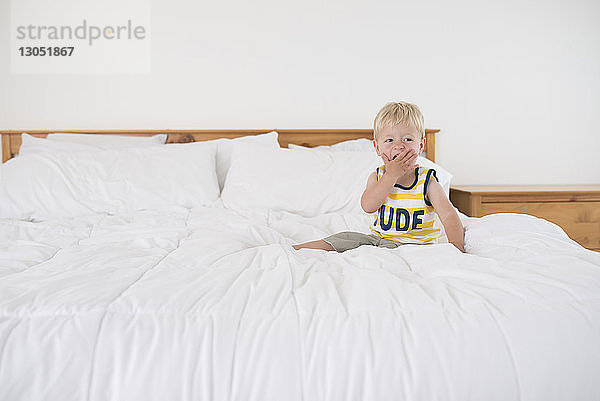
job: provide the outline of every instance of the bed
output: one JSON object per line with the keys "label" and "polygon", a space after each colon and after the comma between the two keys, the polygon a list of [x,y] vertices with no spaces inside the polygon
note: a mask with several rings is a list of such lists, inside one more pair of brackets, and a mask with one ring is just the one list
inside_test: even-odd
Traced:
{"label": "bed", "polygon": [[[5,163],[0,168],[0,400],[120,400],[459,400],[600,400],[600,253],[584,249],[553,223],[523,214],[498,214],[477,218],[464,217],[466,255],[444,242],[429,246],[407,245],[392,250],[366,246],[342,253],[293,249],[291,245],[345,230],[365,230],[371,218],[357,209],[356,197],[364,186],[362,171],[375,161],[368,158],[364,139],[372,136],[371,130],[302,130],[154,131],[76,131],[51,139],[58,131],[0,132]],[[435,130],[427,130],[427,153],[420,163],[435,163]],[[101,133],[100,140],[69,142],[68,135],[80,137]],[[145,142],[101,140],[117,136],[145,138]]]}

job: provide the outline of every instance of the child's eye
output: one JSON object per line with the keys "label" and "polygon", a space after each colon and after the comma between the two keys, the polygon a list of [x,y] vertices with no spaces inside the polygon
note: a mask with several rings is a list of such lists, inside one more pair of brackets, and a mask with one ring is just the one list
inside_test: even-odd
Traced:
{"label": "child's eye", "polygon": [[394,141],[390,138],[389,138],[385,140],[385,142],[389,142]]}
{"label": "child's eye", "polygon": [[408,142],[412,141],[412,138],[404,138],[404,141]]}

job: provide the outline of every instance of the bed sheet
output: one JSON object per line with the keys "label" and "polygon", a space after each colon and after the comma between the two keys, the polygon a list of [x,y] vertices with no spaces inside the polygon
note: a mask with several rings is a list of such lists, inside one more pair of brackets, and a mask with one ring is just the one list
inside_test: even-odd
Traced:
{"label": "bed sheet", "polygon": [[217,206],[184,210],[146,211],[125,215],[93,215],[85,218],[39,222],[0,220],[0,400],[445,400],[599,400],[600,391],[600,254],[579,247],[556,225],[530,216],[506,214],[474,219],[464,217],[467,255],[448,244],[403,246],[392,250],[365,246],[343,253],[309,250],[294,251],[290,245],[344,230],[360,230],[370,217],[332,214],[311,218],[272,212],[238,212]]}

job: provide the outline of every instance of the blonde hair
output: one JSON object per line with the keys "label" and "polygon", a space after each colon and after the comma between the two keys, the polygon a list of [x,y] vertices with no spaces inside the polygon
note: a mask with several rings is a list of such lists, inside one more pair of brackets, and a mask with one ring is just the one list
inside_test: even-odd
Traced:
{"label": "blonde hair", "polygon": [[374,139],[377,139],[377,135],[384,129],[388,127],[392,127],[401,124],[408,126],[412,125],[420,134],[422,139],[425,137],[424,118],[418,106],[405,102],[390,102],[385,105],[378,113],[374,121]]}

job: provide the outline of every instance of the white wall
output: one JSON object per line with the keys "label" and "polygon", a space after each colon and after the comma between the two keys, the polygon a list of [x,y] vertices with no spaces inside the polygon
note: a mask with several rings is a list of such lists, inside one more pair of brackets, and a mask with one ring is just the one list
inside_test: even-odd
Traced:
{"label": "white wall", "polygon": [[389,100],[408,100],[421,106],[428,127],[443,129],[438,138],[438,162],[454,173],[456,184],[521,184],[600,183],[600,25],[596,21],[600,11],[600,2],[594,0],[526,1],[361,1],[322,0],[288,1],[213,1],[155,0],[151,6],[151,31],[152,61],[150,74],[11,74],[9,56],[9,0],[0,0],[0,105],[0,129],[237,128],[369,128],[379,107]]}

